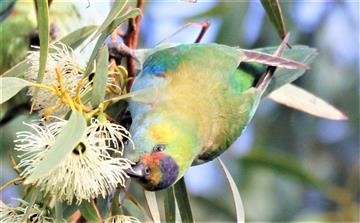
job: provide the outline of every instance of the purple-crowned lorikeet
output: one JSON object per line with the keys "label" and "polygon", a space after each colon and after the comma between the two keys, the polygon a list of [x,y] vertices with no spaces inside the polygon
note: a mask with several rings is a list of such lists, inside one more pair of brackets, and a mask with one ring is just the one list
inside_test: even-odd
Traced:
{"label": "purple-crowned lorikeet", "polygon": [[[300,76],[309,66],[291,59],[293,58],[305,62],[309,55],[302,52],[302,46],[295,46],[291,49],[285,50],[284,54],[286,58],[263,53],[256,51],[245,50],[218,44],[182,44],[155,50],[145,59],[140,73],[136,76],[131,91],[133,92],[146,89],[156,89],[153,98],[147,102],[140,102],[130,99],[129,106],[133,121],[130,130],[136,150],[129,149],[125,155],[135,163],[130,172],[147,190],[158,190],[169,187],[182,177],[190,166],[200,164],[214,159],[226,150],[241,134],[253,116],[259,104],[261,98],[268,92],[269,88],[275,88],[288,83]],[[268,65],[283,68],[276,71],[274,77],[270,76],[264,77]],[[282,76],[276,77],[276,72],[282,72]],[[313,49],[305,52],[314,53]],[[288,78],[295,74],[294,78]],[[285,71],[289,69],[290,73]]]}

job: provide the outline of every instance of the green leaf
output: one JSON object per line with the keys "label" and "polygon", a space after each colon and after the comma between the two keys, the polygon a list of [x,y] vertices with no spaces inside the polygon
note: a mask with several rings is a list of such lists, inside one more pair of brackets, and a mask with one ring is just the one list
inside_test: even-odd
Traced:
{"label": "green leaf", "polygon": [[108,66],[109,54],[107,46],[105,45],[100,51],[100,53],[98,59],[94,78],[92,94],[91,100],[91,104],[95,107],[96,107],[103,101],[105,97],[107,81],[108,73]]}
{"label": "green leaf", "polygon": [[97,26],[95,25],[89,25],[91,26],[86,26],[78,29],[65,36],[56,42],[61,42],[73,49],[75,49],[85,40],[96,30]]}
{"label": "green leaf", "polygon": [[14,66],[10,69],[5,72],[0,76],[4,77],[23,77],[25,72],[30,68],[30,63],[25,59]]}
{"label": "green leaf", "polygon": [[[41,194],[40,189],[41,188],[37,187],[33,189],[31,193],[30,198],[28,202],[28,206],[31,207],[33,207],[36,202],[36,201]],[[30,215],[32,208],[26,208],[26,210],[21,221],[19,222],[27,222],[26,219],[28,219],[29,214]]]}
{"label": "green leaf", "polygon": [[25,87],[31,84],[31,83],[23,79],[18,78],[14,77],[1,77],[0,80],[0,104],[4,103],[15,95],[21,90]]}
{"label": "green leaf", "polygon": [[155,192],[151,192],[151,191],[144,190],[144,193],[146,201],[147,204],[153,221],[154,222],[158,223],[161,222],[159,210],[156,198],[156,196]]}
{"label": "green leaf", "polygon": [[284,38],[286,34],[286,28],[279,0],[261,0],[261,2],[271,22],[274,26],[276,29],[278,33],[281,38]]}
{"label": "green leaf", "polygon": [[99,50],[101,46],[109,35],[120,25],[126,21],[131,18],[135,18],[137,16],[141,14],[141,10],[137,8],[134,8],[129,11],[122,16],[119,17],[112,22],[102,33],[99,37],[90,57],[87,65],[85,73],[85,77],[87,77],[91,72],[93,68],[93,63]]}
{"label": "green leaf", "polygon": [[121,0],[119,1],[114,1],[111,7],[111,9],[109,13],[104,21],[97,31],[91,39],[91,41],[95,39],[101,33],[108,28],[111,23],[121,14],[126,5],[128,1],[129,0]]}
{"label": "green leaf", "polygon": [[36,2],[38,10],[37,20],[39,29],[40,49],[40,59],[37,83],[42,83],[42,79],[43,80],[46,67],[48,53],[49,43],[49,17],[48,4],[48,0],[38,0],[34,2]]}
{"label": "green leaf", "polygon": [[[98,27],[94,25],[90,25],[92,26],[86,26],[78,29],[62,38],[55,43],[53,44],[55,45],[59,42],[61,42],[66,45],[73,49],[76,49],[84,40],[90,36],[93,31]],[[14,66],[10,69],[3,73],[1,76],[5,77],[23,77],[24,73],[30,68],[31,64],[25,59]]]}
{"label": "green leaf", "polygon": [[291,84],[287,84],[269,94],[268,97],[274,101],[285,105],[292,108],[308,113],[312,115],[324,118],[336,120],[348,120],[347,116],[336,108],[328,103],[322,99],[312,94],[301,88]]}
{"label": "green leaf", "polygon": [[87,201],[83,201],[80,206],[79,209],[80,211],[82,216],[88,221],[85,222],[96,223],[101,223],[102,221],[98,210],[94,201],[89,202]]}
{"label": "green leaf", "polygon": [[174,189],[171,185],[171,187],[167,188],[165,192],[164,204],[165,218],[165,222],[169,223],[171,222],[175,222],[176,220],[176,210],[174,193]]}
{"label": "green leaf", "polygon": [[185,178],[181,178],[174,186],[174,192],[178,206],[180,214],[182,221],[187,223],[194,222],[194,220],[192,212],[188,195],[184,179]]}
{"label": "green leaf", "polygon": [[233,201],[235,205],[236,214],[237,218],[237,222],[245,222],[245,213],[241,198],[240,194],[234,181],[230,173],[227,169],[225,165],[221,160],[219,157],[218,160],[225,174],[226,178],[227,179],[232,193]]}
{"label": "green leaf", "polygon": [[299,163],[296,158],[286,154],[281,155],[280,153],[272,154],[262,151],[254,151],[249,154],[243,156],[239,159],[242,165],[247,166],[257,166],[274,170],[286,175],[291,176],[299,180],[304,184],[318,187],[322,187],[323,183],[315,176],[311,172],[304,169]]}
{"label": "green leaf", "polygon": [[[282,68],[277,68],[267,89],[263,96],[269,95],[269,93],[288,83],[292,82],[304,74],[306,70],[304,69],[291,70]],[[304,64],[310,65],[314,60],[317,55],[316,49],[307,47],[307,46],[296,45],[289,49],[285,49],[282,56],[285,58],[297,61]],[[271,54],[276,51],[276,47],[267,47],[265,48],[260,48],[256,50],[266,53]]]}
{"label": "green leaf", "polygon": [[67,219],[71,217],[79,208],[79,206],[74,202],[70,205],[69,205],[66,203],[62,203],[63,209],[62,207],[63,211],[62,214],[64,219]]}
{"label": "green leaf", "polygon": [[63,128],[60,134],[57,136],[55,141],[51,148],[47,153],[43,160],[41,160],[35,168],[30,176],[26,178],[24,184],[28,184],[34,182],[40,177],[52,171],[60,162],[64,160],[67,155],[79,144],[83,136],[86,129],[86,122],[83,116],[80,112],[76,111],[72,111],[72,113],[68,121]]}
{"label": "green leaf", "polygon": [[55,218],[56,222],[62,222],[63,220],[63,207],[62,203],[61,203],[58,201],[56,201],[55,206]]}

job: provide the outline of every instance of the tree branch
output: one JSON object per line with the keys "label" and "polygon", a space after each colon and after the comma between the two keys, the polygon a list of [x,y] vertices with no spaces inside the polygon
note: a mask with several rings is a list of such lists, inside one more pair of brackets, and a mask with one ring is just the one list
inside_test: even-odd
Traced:
{"label": "tree branch", "polygon": [[[127,31],[124,36],[124,43],[131,49],[136,49],[138,45],[138,41],[140,28],[140,24],[142,16],[138,16],[134,19],[130,19],[129,22]],[[128,73],[130,78],[133,78],[135,74],[136,61],[130,56],[128,56],[127,59],[127,65]],[[141,9],[142,10],[144,6],[144,0],[138,0],[137,3],[137,8]],[[133,80],[132,79],[128,82],[127,86],[128,90],[129,90],[132,84]]]}

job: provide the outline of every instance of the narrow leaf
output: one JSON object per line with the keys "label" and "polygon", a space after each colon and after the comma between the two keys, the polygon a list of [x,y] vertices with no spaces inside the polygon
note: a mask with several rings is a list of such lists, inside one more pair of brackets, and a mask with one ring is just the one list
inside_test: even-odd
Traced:
{"label": "narrow leaf", "polygon": [[66,203],[62,203],[63,208],[61,209],[63,210],[62,214],[64,219],[67,219],[71,217],[79,208],[79,207],[74,201],[73,203],[69,205]]}
{"label": "narrow leaf", "polygon": [[[32,190],[28,204],[29,207],[33,207],[34,206],[36,201],[41,194],[40,189],[39,187],[36,187]],[[30,215],[32,208],[26,208],[25,213],[24,212],[23,217],[21,221],[19,222],[27,222],[26,219],[28,219],[29,214]]]}
{"label": "narrow leaf", "polygon": [[322,182],[309,171],[305,170],[293,156],[293,158],[287,154],[282,155],[277,153],[278,154],[273,154],[267,153],[263,151],[256,151],[241,157],[240,160],[241,164],[248,166],[257,166],[274,170],[286,175],[291,176],[297,179],[302,183],[306,185],[309,185],[318,187],[322,187]]}
{"label": "narrow leaf", "polygon": [[141,10],[137,8],[134,8],[129,11],[122,16],[121,16],[116,19],[103,31],[99,37],[90,57],[86,68],[85,74],[86,78],[91,72],[93,68],[93,63],[99,50],[101,46],[109,35],[120,25],[126,21],[131,18],[135,18],[137,16],[141,14]]}
{"label": "narrow leaf", "polygon": [[267,65],[290,69],[308,69],[309,67],[305,64],[289,59],[281,57],[276,55],[272,55],[261,52],[254,50],[247,50],[241,49],[240,51],[244,53],[244,56],[243,61],[252,62],[262,63]]}
{"label": "narrow leaf", "polygon": [[56,201],[55,206],[55,218],[56,222],[62,222],[63,220],[63,207],[62,203],[61,203],[58,201]]}
{"label": "narrow leaf", "polygon": [[[267,89],[264,96],[284,85],[289,83],[295,80],[304,74],[306,70],[302,69],[292,70],[281,68],[277,68]],[[306,46],[302,46],[294,46],[290,49],[286,49],[283,54],[283,57],[300,62],[304,64],[310,65],[314,60],[317,54],[316,49],[310,48]],[[266,53],[271,53],[275,52],[276,48],[274,47],[269,47],[265,48],[256,49]]]}
{"label": "narrow leaf", "polygon": [[[90,26],[86,26],[78,29],[65,36],[56,42],[61,42],[66,45],[73,49],[76,49],[84,40],[90,36],[97,27],[98,26],[92,25]],[[10,69],[3,73],[1,76],[5,77],[23,77],[24,73],[28,70],[31,65],[28,61],[28,60],[25,59],[14,66]],[[54,43],[55,46],[58,43]]]}
{"label": "narrow leaf", "polygon": [[30,68],[30,63],[25,59],[14,66],[10,69],[5,72],[0,76],[5,77],[18,77],[22,78],[23,77],[25,72]]}
{"label": "narrow leaf", "polygon": [[73,111],[67,123],[63,128],[61,132],[56,138],[55,142],[51,148],[47,153],[43,160],[42,159],[34,169],[31,175],[25,180],[24,184],[28,184],[33,182],[43,175],[47,174],[53,170],[80,142],[84,134],[86,127],[86,122],[82,114],[77,111]]}
{"label": "narrow leaf", "polygon": [[280,37],[283,38],[286,34],[286,28],[279,0],[261,0],[261,2],[272,24],[273,24],[277,31]]}
{"label": "narrow leaf", "polygon": [[104,99],[105,98],[106,88],[108,73],[108,64],[109,54],[107,46],[104,46],[101,50],[98,59],[94,78],[92,94],[91,103],[94,107],[98,106]]}
{"label": "narrow leaf", "polygon": [[46,67],[48,53],[49,41],[49,17],[48,4],[48,0],[38,0],[34,2],[36,2],[38,10],[37,21],[38,26],[39,30],[40,48],[40,59],[37,83],[42,83],[42,79],[43,80]]}
{"label": "narrow leaf", "polygon": [[102,221],[101,217],[100,216],[99,212],[94,201],[89,202],[87,201],[83,201],[80,206],[79,209],[81,213],[81,215],[88,221],[86,222],[95,223],[101,223]]}
{"label": "narrow leaf", "polygon": [[86,26],[78,29],[65,36],[58,41],[56,42],[61,42],[73,49],[75,49],[85,40],[96,30],[97,26],[95,25],[89,25],[91,26]]}
{"label": "narrow leaf", "polygon": [[219,157],[218,160],[225,174],[226,178],[227,179],[232,193],[233,201],[235,205],[236,214],[237,218],[237,222],[245,222],[245,213],[241,198],[240,194],[234,181],[230,173],[227,169],[225,165],[221,160]]}
{"label": "narrow leaf", "polygon": [[291,84],[287,84],[268,95],[268,97],[274,101],[296,109],[312,115],[324,118],[336,120],[347,120],[347,116],[336,108],[328,103],[322,99],[312,94],[301,88]]}
{"label": "narrow leaf", "polygon": [[174,186],[174,192],[178,206],[182,222],[190,223],[195,221],[194,220],[190,204],[190,202],[186,188],[184,178],[181,178]]}
{"label": "narrow leaf", "polygon": [[111,9],[109,13],[104,21],[97,31],[91,39],[91,41],[95,39],[98,36],[106,29],[107,29],[110,24],[121,14],[128,1],[129,0],[121,0],[119,1],[114,1],[111,7]]}
{"label": "narrow leaf", "polygon": [[147,204],[150,211],[151,216],[154,223],[159,223],[161,222],[159,210],[156,198],[156,196],[155,192],[151,192],[151,191],[144,190],[144,193]]}
{"label": "narrow leaf", "polygon": [[22,79],[14,77],[1,77],[0,80],[0,104],[4,103],[15,95],[21,90],[25,87],[32,83]]}
{"label": "narrow leaf", "polygon": [[174,189],[171,185],[171,187],[167,188],[165,192],[164,204],[165,218],[165,222],[169,223],[177,221],[176,220],[176,210],[174,193]]}

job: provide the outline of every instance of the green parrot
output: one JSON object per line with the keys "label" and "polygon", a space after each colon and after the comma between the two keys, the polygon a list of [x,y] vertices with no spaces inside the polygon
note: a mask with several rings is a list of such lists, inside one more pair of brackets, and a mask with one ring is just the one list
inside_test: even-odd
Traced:
{"label": "green parrot", "polygon": [[[156,50],[147,57],[142,65],[141,72],[137,75],[131,88],[131,92],[147,89],[156,89],[153,97],[145,103],[134,100],[129,100],[129,109],[133,120],[130,129],[132,139],[136,149],[127,149],[125,155],[129,159],[136,163],[129,172],[131,176],[136,178],[146,190],[158,190],[166,188],[177,182],[191,165],[198,165],[214,159],[226,150],[241,134],[253,116],[264,93],[267,89],[272,78],[271,72],[266,72],[267,65],[291,69],[300,69],[302,73],[307,69],[307,65],[288,59],[264,53],[236,48],[218,44],[193,44],[182,44]],[[280,85],[286,84],[279,81]]]}

